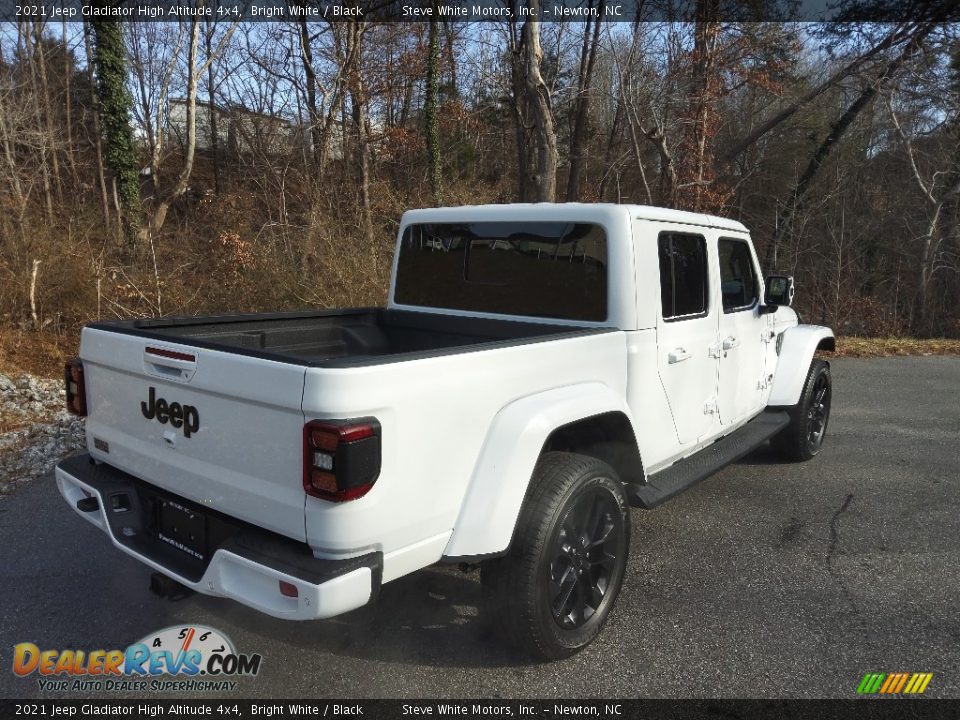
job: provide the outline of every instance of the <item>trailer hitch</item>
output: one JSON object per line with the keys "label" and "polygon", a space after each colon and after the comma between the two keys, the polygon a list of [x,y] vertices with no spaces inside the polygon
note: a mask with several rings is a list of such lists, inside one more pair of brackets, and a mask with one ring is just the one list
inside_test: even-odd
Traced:
{"label": "trailer hitch", "polygon": [[160,597],[172,601],[177,601],[185,599],[194,594],[194,591],[181,583],[159,572],[155,572],[151,576],[149,588],[151,592]]}

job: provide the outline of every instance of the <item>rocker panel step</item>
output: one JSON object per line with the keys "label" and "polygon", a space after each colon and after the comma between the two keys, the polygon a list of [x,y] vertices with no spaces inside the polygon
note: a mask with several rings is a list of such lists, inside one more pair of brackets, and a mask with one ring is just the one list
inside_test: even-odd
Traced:
{"label": "rocker panel step", "polygon": [[650,476],[646,485],[626,484],[626,491],[632,505],[649,509],[655,507],[749,453],[789,424],[790,418],[786,411],[765,411],[739,429],[697,452]]}

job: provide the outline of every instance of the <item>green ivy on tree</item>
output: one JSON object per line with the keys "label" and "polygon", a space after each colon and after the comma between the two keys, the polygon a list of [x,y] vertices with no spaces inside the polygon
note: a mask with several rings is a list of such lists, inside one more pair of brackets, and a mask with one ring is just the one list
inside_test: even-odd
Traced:
{"label": "green ivy on tree", "polygon": [[[141,222],[141,204],[137,158],[133,135],[129,120],[132,98],[126,84],[127,60],[120,24],[110,20],[96,20],[91,23],[94,34],[94,66],[97,78],[97,89],[100,106],[105,147],[104,152],[106,164],[114,175],[119,200],[122,210],[125,239],[131,246],[135,245]],[[106,0],[94,0],[99,4],[105,6],[109,4]]]}

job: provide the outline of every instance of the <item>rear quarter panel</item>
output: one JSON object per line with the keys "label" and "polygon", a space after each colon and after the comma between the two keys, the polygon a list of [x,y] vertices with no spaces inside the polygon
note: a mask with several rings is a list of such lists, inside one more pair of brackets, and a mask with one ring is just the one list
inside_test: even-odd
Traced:
{"label": "rear quarter panel", "polygon": [[332,554],[380,550],[385,553],[384,580],[411,570],[401,558],[405,549],[424,544],[414,564],[422,566],[439,560],[460,512],[473,472],[497,412],[515,400],[569,384],[598,383],[622,399],[626,386],[626,340],[623,331],[604,332],[380,365],[345,369],[309,368],[306,373],[303,408],[306,419],[375,416],[382,425],[382,472],[372,491],[361,499],[337,505],[308,496],[306,510],[306,537],[314,548]]}

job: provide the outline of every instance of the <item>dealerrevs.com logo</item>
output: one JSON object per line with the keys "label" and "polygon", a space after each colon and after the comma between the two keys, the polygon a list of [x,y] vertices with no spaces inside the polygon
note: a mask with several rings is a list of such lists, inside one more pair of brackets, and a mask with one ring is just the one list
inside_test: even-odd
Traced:
{"label": "dealerrevs.com logo", "polygon": [[218,630],[203,626],[172,626],[148,635],[125,649],[98,650],[54,649],[42,650],[35,644],[27,642],[14,645],[13,673],[21,677],[38,676],[39,689],[43,691],[218,691],[232,691],[238,685],[234,677],[258,675],[262,658],[261,654],[239,654],[230,640]]}

